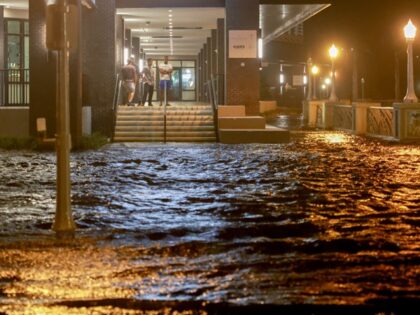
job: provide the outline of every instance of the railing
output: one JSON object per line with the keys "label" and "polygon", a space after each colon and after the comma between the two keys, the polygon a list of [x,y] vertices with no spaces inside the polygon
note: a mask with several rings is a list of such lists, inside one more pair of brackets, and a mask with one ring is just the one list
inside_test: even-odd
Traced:
{"label": "railing", "polygon": [[217,77],[215,80],[212,75],[210,80],[206,83],[205,84],[206,90],[207,88],[208,100],[212,106],[214,125],[216,141],[219,142],[218,113],[218,99],[216,87],[218,82]]}
{"label": "railing", "polygon": [[167,82],[165,79],[164,84],[164,102],[163,109],[164,127],[164,142],[166,145],[167,141],[167,104],[168,100],[167,95]]}
{"label": "railing", "polygon": [[353,109],[351,105],[336,105],[335,104],[334,109],[333,118],[334,116],[333,127],[336,129],[353,130]]}
{"label": "railing", "polygon": [[367,133],[371,135],[393,137],[393,124],[392,126],[394,109],[391,107],[369,107],[367,114]]}
{"label": "railing", "polygon": [[117,73],[116,78],[114,90],[113,107],[112,106],[113,112],[113,123],[112,132],[112,136],[113,138],[115,134],[115,130],[117,115],[118,104],[121,94],[121,88],[122,84],[119,73],[118,75]]}
{"label": "railing", "polygon": [[30,98],[30,82],[29,78],[30,74],[29,69],[4,69],[0,71],[0,106],[29,106]]}

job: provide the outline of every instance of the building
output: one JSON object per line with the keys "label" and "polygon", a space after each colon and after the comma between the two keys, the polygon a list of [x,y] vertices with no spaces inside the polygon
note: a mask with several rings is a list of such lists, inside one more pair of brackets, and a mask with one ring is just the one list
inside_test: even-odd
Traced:
{"label": "building", "polygon": [[[114,98],[117,75],[128,56],[133,56],[141,66],[146,58],[153,58],[155,65],[168,54],[174,67],[175,98],[181,101],[206,101],[206,82],[217,78],[218,103],[227,105],[244,104],[248,115],[258,114],[258,102],[262,97],[269,97],[273,90],[285,83],[291,84],[303,100],[306,87],[306,56],[301,44],[303,35],[303,22],[330,6],[330,4],[314,4],[318,1],[303,1],[310,4],[300,4],[302,1],[234,0],[70,0],[79,18],[72,29],[77,48],[71,55],[70,68],[71,126],[72,135],[76,142],[82,135],[82,107],[91,107],[92,130],[111,137],[114,114]],[[28,128],[30,134],[36,134],[36,118],[46,117],[48,133],[51,137],[55,133],[57,53],[46,48],[47,6],[53,4],[56,0],[24,0],[6,1],[0,0],[0,42],[4,43],[4,49],[0,50],[0,64],[2,71],[1,109],[7,106],[27,106]],[[280,70],[290,65],[294,70],[287,75],[287,82],[278,82]],[[264,57],[259,56],[258,51],[263,46]],[[26,119],[22,115],[18,119]]]}

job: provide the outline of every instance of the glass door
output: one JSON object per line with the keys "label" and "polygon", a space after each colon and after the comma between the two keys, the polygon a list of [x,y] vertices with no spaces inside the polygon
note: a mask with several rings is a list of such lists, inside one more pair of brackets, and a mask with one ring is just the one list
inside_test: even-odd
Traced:
{"label": "glass door", "polygon": [[182,101],[181,78],[181,69],[179,68],[173,68],[172,77],[172,88],[171,95],[172,93],[171,100],[177,102]]}

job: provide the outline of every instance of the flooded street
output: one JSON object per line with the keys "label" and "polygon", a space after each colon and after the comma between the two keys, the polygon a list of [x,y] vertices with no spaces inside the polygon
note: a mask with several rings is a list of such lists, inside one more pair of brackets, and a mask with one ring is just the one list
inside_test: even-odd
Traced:
{"label": "flooded street", "polygon": [[235,314],[251,313],[267,304],[271,310],[281,306],[361,306],[378,310],[396,310],[403,305],[418,305],[420,297],[420,146],[388,144],[339,132],[295,131],[290,143],[279,145],[169,144],[112,144],[100,150],[72,154],[72,205],[78,229],[74,240],[58,241],[50,230],[55,210],[55,154],[0,150],[0,314],[144,314],[165,314],[162,310],[178,310],[179,314],[217,314],[217,307],[237,306],[242,310]]}

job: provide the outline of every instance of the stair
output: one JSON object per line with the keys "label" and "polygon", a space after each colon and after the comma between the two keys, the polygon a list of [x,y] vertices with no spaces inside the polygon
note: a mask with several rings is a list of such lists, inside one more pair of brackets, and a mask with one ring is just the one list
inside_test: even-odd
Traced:
{"label": "stair", "polygon": [[[216,142],[214,126],[213,113],[210,105],[175,105],[166,108],[166,118],[167,122],[166,137],[167,142]],[[164,142],[164,114],[163,107],[155,106],[153,107],[134,107],[120,106],[118,107],[114,137],[114,142]]]}

